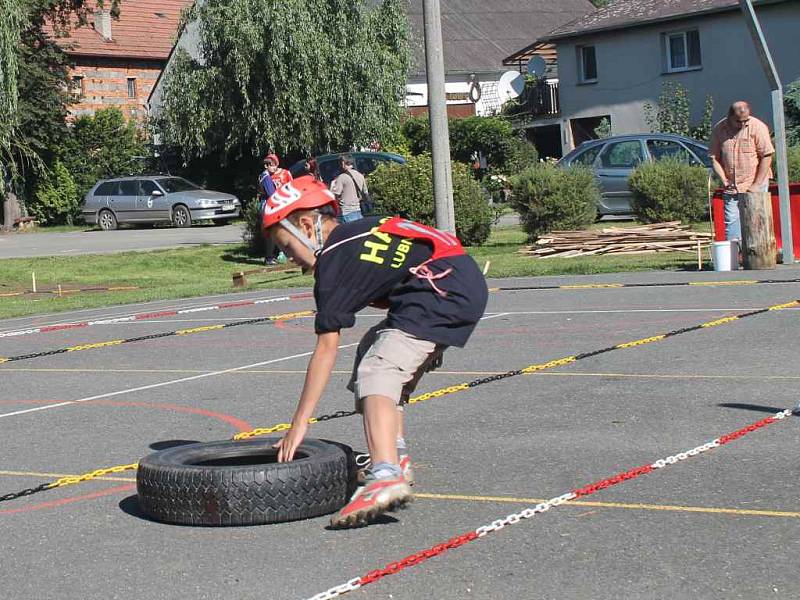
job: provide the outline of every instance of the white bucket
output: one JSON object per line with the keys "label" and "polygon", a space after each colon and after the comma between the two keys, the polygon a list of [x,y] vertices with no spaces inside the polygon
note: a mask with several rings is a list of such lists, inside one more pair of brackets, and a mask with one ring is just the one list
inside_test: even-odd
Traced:
{"label": "white bucket", "polygon": [[712,242],[712,259],[715,272],[732,271],[732,248],[733,244],[729,241]]}

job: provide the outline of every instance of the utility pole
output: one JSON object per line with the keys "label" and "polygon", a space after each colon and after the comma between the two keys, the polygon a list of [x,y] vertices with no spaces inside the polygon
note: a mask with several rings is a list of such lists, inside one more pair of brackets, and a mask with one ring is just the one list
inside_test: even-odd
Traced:
{"label": "utility pole", "polygon": [[436,223],[437,228],[455,234],[452,176],[445,85],[445,77],[440,4],[439,0],[423,0],[423,11],[429,112],[433,161],[433,181]]}
{"label": "utility pole", "polygon": [[740,6],[753,39],[756,51],[772,91],[772,100],[773,120],[776,143],[776,152],[778,164],[778,181],[780,204],[780,212],[783,264],[793,264],[795,261],[793,241],[788,173],[786,133],[783,90],[781,80],[762,30],[751,0],[740,0]]}

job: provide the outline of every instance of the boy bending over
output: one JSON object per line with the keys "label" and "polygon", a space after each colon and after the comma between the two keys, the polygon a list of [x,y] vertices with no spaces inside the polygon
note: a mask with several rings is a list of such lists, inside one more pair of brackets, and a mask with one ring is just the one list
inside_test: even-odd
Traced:
{"label": "boy bending over", "polygon": [[285,254],[306,270],[314,270],[317,344],[307,369],[304,386],[289,430],[277,445],[279,462],[291,461],[307,433],[309,421],[325,388],[336,359],[341,330],[355,326],[356,313],[368,306],[388,308],[386,318],[369,330],[359,344],[349,388],[354,393],[357,412],[362,413],[371,466],[348,504],[330,519],[333,527],[353,527],[365,525],[377,516],[411,501],[411,465],[404,441],[402,408],[423,374],[440,366],[443,351],[449,346],[463,347],[483,314],[489,294],[481,272],[453,235],[405,219],[373,217],[340,225],[337,219],[338,206],[335,197],[314,177],[302,177],[280,188],[268,201],[264,211],[264,228]]}

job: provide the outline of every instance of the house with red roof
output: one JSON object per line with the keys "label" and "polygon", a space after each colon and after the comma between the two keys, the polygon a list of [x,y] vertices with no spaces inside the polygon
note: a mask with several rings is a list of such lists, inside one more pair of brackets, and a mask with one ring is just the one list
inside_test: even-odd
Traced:
{"label": "house with red roof", "polygon": [[65,50],[73,62],[70,74],[76,99],[70,110],[72,116],[91,114],[102,108],[117,107],[129,118],[140,120],[146,116],[146,105],[151,91],[166,63],[179,32],[180,17],[183,9],[191,5],[191,0],[124,0],[120,5],[118,18],[112,16],[108,9],[97,9],[89,19],[89,24],[71,29],[66,37],[58,37],[57,41]]}

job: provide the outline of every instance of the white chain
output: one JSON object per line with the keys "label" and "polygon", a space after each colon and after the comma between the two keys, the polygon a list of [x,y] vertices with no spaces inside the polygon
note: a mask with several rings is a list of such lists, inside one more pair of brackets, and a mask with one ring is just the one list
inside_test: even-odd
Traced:
{"label": "white chain", "polygon": [[[525,519],[529,519],[576,498],[578,496],[572,491],[521,511],[517,513],[513,513],[502,519],[495,520],[490,524],[474,530],[479,538],[483,538],[490,533],[498,531],[509,525],[516,524]],[[692,457],[719,447],[721,442],[719,437],[712,441],[687,451],[682,452],[654,462],[650,466],[655,469],[663,468],[669,465],[673,465]],[[361,578],[355,578],[346,583],[314,596],[308,600],[330,600],[348,592],[361,588]],[[793,414],[793,410],[784,410],[772,416],[777,420],[785,419]]]}
{"label": "white chain", "polygon": [[360,577],[351,580],[344,584],[335,587],[325,592],[320,593],[309,599],[310,600],[331,600],[349,592],[357,590],[361,587]]}

